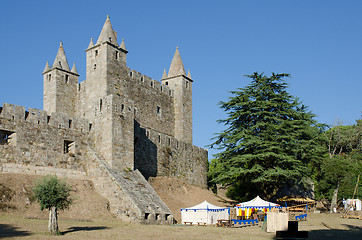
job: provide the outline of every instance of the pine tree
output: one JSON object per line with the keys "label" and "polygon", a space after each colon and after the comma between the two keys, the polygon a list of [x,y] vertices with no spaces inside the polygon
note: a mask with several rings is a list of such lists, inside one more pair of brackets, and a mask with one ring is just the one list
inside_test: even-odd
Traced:
{"label": "pine tree", "polygon": [[257,194],[267,197],[273,196],[283,183],[294,182],[300,182],[305,176],[310,174],[311,167],[315,165],[313,161],[320,161],[321,155],[321,146],[315,141],[321,132],[321,128],[317,126],[314,116],[299,100],[286,92],[287,85],[283,78],[290,74],[273,74],[269,77],[258,73],[252,75],[246,75],[253,80],[249,86],[230,92],[233,96],[226,102],[220,102],[221,107],[227,114],[228,118],[217,121],[226,125],[227,129],[220,133],[214,138],[215,142],[209,145],[223,151],[215,155],[215,159],[210,166],[209,176],[212,182],[230,185],[228,193],[230,197],[241,200],[249,199]]}

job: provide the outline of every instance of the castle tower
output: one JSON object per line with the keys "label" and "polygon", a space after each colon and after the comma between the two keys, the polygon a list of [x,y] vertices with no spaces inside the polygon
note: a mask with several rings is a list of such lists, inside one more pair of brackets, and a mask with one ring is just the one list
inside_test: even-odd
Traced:
{"label": "castle tower", "polygon": [[[86,75],[87,85],[86,89],[89,103],[93,103],[106,96],[111,93],[112,85],[112,79],[114,80],[122,69],[125,70],[126,64],[126,56],[127,52],[124,41],[119,46],[117,40],[117,33],[113,29],[108,15],[106,20],[96,43],[94,44],[92,39],[86,51]],[[87,109],[86,112],[90,112],[91,109]]]}
{"label": "castle tower", "polygon": [[62,42],[60,42],[60,46],[52,67],[50,67],[47,61],[45,68],[43,72],[43,109],[49,113],[56,112],[64,114],[68,116],[75,116],[75,105],[77,90],[78,78],[79,76],[76,69],[74,64],[72,69],[70,70],[66,57]]}
{"label": "castle tower", "polygon": [[165,71],[161,80],[164,85],[168,85],[170,88],[174,90],[174,97],[175,119],[175,137],[180,140],[192,144],[192,81],[190,73],[186,76],[186,74],[182,60],[179,51],[177,47],[173,58],[167,75]]}

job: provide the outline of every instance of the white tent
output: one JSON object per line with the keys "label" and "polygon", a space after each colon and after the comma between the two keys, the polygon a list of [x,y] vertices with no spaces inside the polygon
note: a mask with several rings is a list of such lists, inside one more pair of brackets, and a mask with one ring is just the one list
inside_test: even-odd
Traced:
{"label": "white tent", "polygon": [[262,199],[258,196],[253,199],[249,201],[237,204],[236,206],[238,207],[245,208],[254,208],[261,209],[271,207],[278,207],[281,205],[266,201]]}
{"label": "white tent", "polygon": [[281,205],[266,201],[257,196],[257,197],[249,201],[240,203],[236,205],[237,213],[238,216],[244,216],[248,217],[255,211],[261,210],[264,212],[266,212],[272,208],[281,208]]}
{"label": "white tent", "polygon": [[192,224],[203,223],[210,224],[216,224],[218,219],[225,219],[229,220],[230,210],[231,209],[227,208],[218,207],[209,203],[205,201],[193,207],[185,208],[181,209],[181,220],[184,225],[186,221],[187,222],[192,222]]}

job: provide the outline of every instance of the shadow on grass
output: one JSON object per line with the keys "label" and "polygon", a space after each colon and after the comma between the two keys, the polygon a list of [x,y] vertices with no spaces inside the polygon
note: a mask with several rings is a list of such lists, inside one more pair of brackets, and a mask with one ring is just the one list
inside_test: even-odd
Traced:
{"label": "shadow on grass", "polygon": [[110,229],[110,227],[102,226],[94,226],[92,227],[71,227],[67,229],[69,230],[63,231],[62,230],[61,235],[64,235],[68,233],[82,231],[90,231],[103,230]]}
{"label": "shadow on grass", "polygon": [[8,224],[0,224],[0,238],[11,237],[27,236],[31,235],[31,233],[27,231],[23,231],[19,229],[21,228]]}
{"label": "shadow on grass", "polygon": [[335,240],[345,239],[352,240],[361,240],[362,238],[362,227],[351,225],[345,224],[341,224],[347,227],[349,229],[334,229],[318,230],[314,230],[308,231],[308,240],[318,240],[322,239]]}

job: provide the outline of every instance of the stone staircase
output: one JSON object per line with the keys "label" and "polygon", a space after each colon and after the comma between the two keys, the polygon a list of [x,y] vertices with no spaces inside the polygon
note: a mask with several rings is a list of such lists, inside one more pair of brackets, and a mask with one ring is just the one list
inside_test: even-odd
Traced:
{"label": "stone staircase", "polygon": [[94,183],[95,188],[101,195],[109,200],[110,211],[119,218],[125,221],[138,223],[151,224],[172,224],[174,221],[174,217],[171,211],[163,201],[159,197],[152,187],[138,170],[131,170],[127,169],[117,170],[111,169],[108,165],[96,152],[96,151],[90,148],[88,152],[89,158],[94,160],[88,165],[88,173]]}

